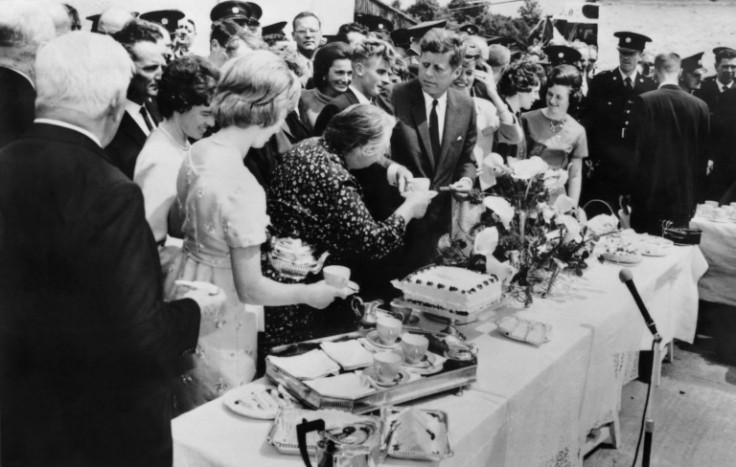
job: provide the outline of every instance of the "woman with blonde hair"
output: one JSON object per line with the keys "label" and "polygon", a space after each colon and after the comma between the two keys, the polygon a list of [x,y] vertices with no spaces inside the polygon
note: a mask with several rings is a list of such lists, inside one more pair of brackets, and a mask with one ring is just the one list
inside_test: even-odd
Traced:
{"label": "woman with blonde hair", "polygon": [[269,224],[264,191],[242,162],[251,147],[262,147],[281,126],[289,109],[295,107],[301,84],[282,59],[267,51],[254,51],[246,55],[233,59],[225,65],[212,102],[214,117],[221,129],[217,133],[194,144],[184,160],[177,179],[177,201],[184,218],[182,228],[185,238],[182,250],[168,272],[164,287],[167,299],[176,298],[187,287],[177,284],[177,280],[206,281],[219,286],[227,295],[227,312],[216,320],[203,324],[196,350],[188,358],[188,366],[178,385],[175,410],[183,412],[217,397],[232,387],[249,382],[255,374],[256,340],[260,309],[246,308],[246,304],[277,306],[303,303],[315,308],[325,308],[337,297],[345,297],[343,290],[330,287],[322,281],[312,284],[282,284],[264,277],[261,272],[261,244],[266,241],[266,231]]}

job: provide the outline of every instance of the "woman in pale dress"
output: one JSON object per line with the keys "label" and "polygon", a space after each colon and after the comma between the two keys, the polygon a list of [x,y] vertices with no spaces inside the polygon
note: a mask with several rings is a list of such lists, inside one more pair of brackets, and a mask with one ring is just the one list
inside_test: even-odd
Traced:
{"label": "woman in pale dress", "polygon": [[325,308],[337,297],[345,297],[344,291],[330,287],[322,281],[314,284],[282,284],[266,278],[261,274],[261,244],[266,241],[266,230],[269,224],[264,191],[242,162],[250,147],[260,147],[280,128],[289,109],[295,108],[301,85],[280,58],[268,51],[255,51],[226,63],[212,103],[215,119],[221,129],[215,134],[196,143],[185,158],[177,178],[177,201],[184,216],[182,228],[185,238],[182,250],[168,271],[164,285],[165,297],[172,300],[187,289],[174,283],[178,279],[210,282],[222,288],[227,296],[227,311],[219,320],[203,325],[196,351],[188,357],[187,366],[178,385],[175,410],[181,413],[219,396],[233,387],[249,382],[254,377],[259,309],[246,309],[246,304],[277,306],[303,303],[315,308]]}
{"label": "woman in pale dress", "polygon": [[[194,55],[190,55],[174,60],[164,71],[159,85],[158,104],[161,114],[164,118],[160,125],[151,132],[136,161],[134,173],[134,181],[143,191],[145,214],[159,248],[162,265],[166,265],[178,252],[178,248],[164,247],[169,233],[169,216],[176,199],[176,178],[185,155],[190,149],[190,140],[199,140],[214,123],[210,107],[211,101],[219,75],[217,68],[205,59]],[[173,232],[174,236],[179,237],[179,233]]]}

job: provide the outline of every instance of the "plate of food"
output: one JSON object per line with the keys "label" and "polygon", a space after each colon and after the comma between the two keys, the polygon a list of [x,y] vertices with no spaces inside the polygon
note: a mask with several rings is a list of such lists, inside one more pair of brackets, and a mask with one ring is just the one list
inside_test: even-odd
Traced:
{"label": "plate of food", "polygon": [[299,403],[284,391],[280,391],[276,388],[262,385],[263,384],[249,384],[234,389],[230,391],[223,396],[223,402],[227,408],[236,414],[250,418],[269,420],[275,418],[281,409],[299,407]]}

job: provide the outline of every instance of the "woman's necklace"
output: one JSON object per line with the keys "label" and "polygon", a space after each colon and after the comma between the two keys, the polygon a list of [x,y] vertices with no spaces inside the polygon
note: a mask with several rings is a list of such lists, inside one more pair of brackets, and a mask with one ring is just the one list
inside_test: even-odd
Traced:
{"label": "woman's necklace", "polygon": [[564,127],[567,120],[567,115],[563,116],[562,120],[553,119],[549,114],[549,112],[544,112],[545,116],[549,121],[551,134],[555,135],[561,131]]}
{"label": "woman's necklace", "polygon": [[159,129],[180,149],[183,151],[186,151],[190,149],[190,145],[189,141],[185,141],[185,144],[183,145],[178,141],[165,129],[163,125],[159,125]]}

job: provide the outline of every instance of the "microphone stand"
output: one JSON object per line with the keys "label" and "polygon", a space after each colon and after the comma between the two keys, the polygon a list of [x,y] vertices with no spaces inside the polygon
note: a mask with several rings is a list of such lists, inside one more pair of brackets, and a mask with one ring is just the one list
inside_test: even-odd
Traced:
{"label": "microphone stand", "polygon": [[[657,329],[655,324],[641,298],[633,282],[633,276],[630,270],[626,269],[622,269],[619,275],[620,280],[626,285],[633,297],[636,304],[643,316],[645,323],[653,336],[652,351],[652,361],[650,369],[650,375],[645,404],[645,408],[643,417],[644,445],[642,461],[642,467],[649,467],[650,465],[652,447],[655,424],[652,414],[653,386],[658,385],[661,368],[661,346],[662,338]],[[638,441],[632,466],[635,466],[639,451],[639,444],[641,441],[641,430],[640,436]]]}

